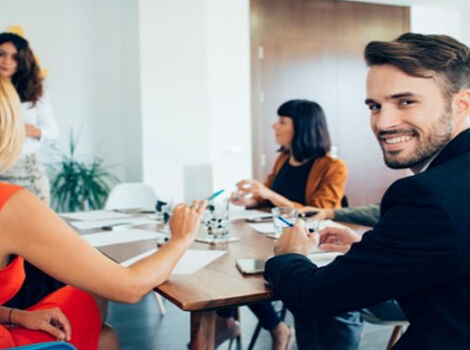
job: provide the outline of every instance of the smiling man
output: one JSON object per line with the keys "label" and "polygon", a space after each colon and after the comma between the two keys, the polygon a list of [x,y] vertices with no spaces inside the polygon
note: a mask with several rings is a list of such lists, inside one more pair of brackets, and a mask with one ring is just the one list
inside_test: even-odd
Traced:
{"label": "smiling man", "polygon": [[380,220],[373,230],[360,237],[349,230],[327,229],[320,233],[320,243],[342,245],[346,254],[323,268],[317,268],[306,256],[318,242],[318,237],[309,235],[301,221],[285,232],[275,247],[276,256],[266,263],[265,277],[273,287],[275,295],[282,299],[295,316],[300,350],[315,348],[316,340],[309,336],[309,328],[319,318],[365,307],[396,298],[411,324],[393,349],[470,349],[470,217],[467,213],[470,200],[470,49],[449,36],[412,34],[408,33],[391,42],[370,42],[365,49],[365,58],[370,69],[367,79],[367,104],[371,112],[371,127],[383,151],[385,163],[392,168],[410,168],[415,175],[397,181],[391,185],[382,199]]}

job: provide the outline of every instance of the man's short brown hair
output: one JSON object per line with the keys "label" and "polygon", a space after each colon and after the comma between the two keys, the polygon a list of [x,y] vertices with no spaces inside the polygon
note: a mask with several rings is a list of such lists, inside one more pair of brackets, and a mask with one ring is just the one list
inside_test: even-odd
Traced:
{"label": "man's short brown hair", "polygon": [[389,64],[397,67],[411,76],[433,78],[432,72],[436,73],[437,82],[441,88],[445,96],[449,97],[461,90],[470,87],[470,48],[449,36],[443,35],[427,35],[411,33],[407,33],[390,42],[373,41],[368,44],[365,49],[364,54],[367,65],[371,66]]}

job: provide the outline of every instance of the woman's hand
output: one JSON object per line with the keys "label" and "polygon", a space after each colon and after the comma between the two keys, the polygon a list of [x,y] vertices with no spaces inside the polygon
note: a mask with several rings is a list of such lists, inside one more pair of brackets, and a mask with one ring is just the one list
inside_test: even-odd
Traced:
{"label": "woman's hand", "polygon": [[352,244],[361,240],[361,236],[349,228],[347,227],[327,227],[319,232],[320,238],[320,243],[319,248],[326,251],[337,251],[345,253],[349,250]]}
{"label": "woman's hand", "polygon": [[182,203],[177,205],[174,209],[170,219],[169,224],[172,233],[171,240],[180,240],[189,244],[193,242],[198,232],[200,223],[200,217],[205,209],[207,204],[205,200],[201,202],[195,200],[190,207]]}
{"label": "woman's hand", "polygon": [[239,191],[236,191],[231,193],[230,202],[235,205],[244,206],[248,208],[256,207],[258,203],[257,200],[243,192]]}
{"label": "woman's hand", "polygon": [[42,134],[41,129],[34,125],[35,124],[25,123],[25,127],[26,137],[32,137],[30,138],[40,139]]}
{"label": "woman's hand", "polygon": [[274,193],[274,192],[259,181],[254,179],[248,179],[240,181],[238,184],[237,182],[238,191],[246,196],[246,195],[251,194],[251,195],[260,197],[265,200],[269,200]]}
{"label": "woman's hand", "polygon": [[70,323],[66,317],[58,307],[50,309],[33,311],[25,311],[17,309],[12,310],[11,319],[13,323],[21,326],[27,329],[44,331],[59,340],[65,341],[70,341],[72,332]]}

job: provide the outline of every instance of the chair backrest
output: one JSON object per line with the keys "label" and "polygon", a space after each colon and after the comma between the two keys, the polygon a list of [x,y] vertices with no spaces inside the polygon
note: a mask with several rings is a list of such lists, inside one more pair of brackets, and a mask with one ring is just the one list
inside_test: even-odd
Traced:
{"label": "chair backrest", "polygon": [[342,208],[346,208],[349,207],[349,203],[348,199],[346,195],[344,195],[341,200],[341,206]]}
{"label": "chair backrest", "polygon": [[25,346],[15,347],[15,349],[30,350],[77,350],[75,347],[68,343],[64,342],[48,342],[46,343],[42,343],[27,345]]}
{"label": "chair backrest", "polygon": [[149,186],[143,183],[122,183],[115,186],[112,190],[108,197],[104,208],[108,210],[119,209],[131,209],[137,208],[154,209],[156,201],[156,196],[154,190]]}

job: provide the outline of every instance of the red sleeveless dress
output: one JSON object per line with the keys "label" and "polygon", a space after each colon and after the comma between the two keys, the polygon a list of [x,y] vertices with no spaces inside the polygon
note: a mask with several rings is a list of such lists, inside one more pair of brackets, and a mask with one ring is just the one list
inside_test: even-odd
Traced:
{"label": "red sleeveless dress", "polygon": [[[26,310],[43,310],[58,307],[66,316],[71,323],[72,333],[71,343],[80,350],[97,350],[99,337],[101,326],[101,317],[95,301],[89,294],[70,286],[66,286],[47,296],[35,305]],[[56,340],[50,335],[42,331],[36,331],[30,330],[17,326],[10,328],[5,325],[0,325],[0,349],[9,348],[18,346],[52,341]],[[22,257],[16,257],[5,267],[0,269],[0,305],[2,305],[14,296],[19,290],[25,278],[25,276]],[[23,188],[17,186],[0,183],[0,210],[12,195]]]}

